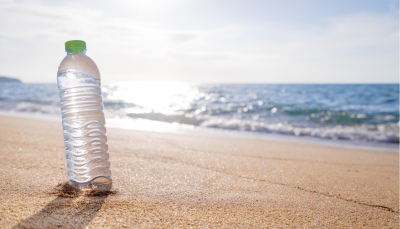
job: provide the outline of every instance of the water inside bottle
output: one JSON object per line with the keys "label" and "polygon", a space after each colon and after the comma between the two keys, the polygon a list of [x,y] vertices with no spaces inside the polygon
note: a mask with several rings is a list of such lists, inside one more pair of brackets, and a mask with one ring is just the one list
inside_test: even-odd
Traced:
{"label": "water inside bottle", "polygon": [[84,72],[74,69],[66,69],[58,72],[57,76],[60,98],[65,149],[67,162],[68,179],[70,184],[79,188],[87,188],[105,191],[111,189],[111,175],[105,122],[101,92],[101,87],[100,80]]}

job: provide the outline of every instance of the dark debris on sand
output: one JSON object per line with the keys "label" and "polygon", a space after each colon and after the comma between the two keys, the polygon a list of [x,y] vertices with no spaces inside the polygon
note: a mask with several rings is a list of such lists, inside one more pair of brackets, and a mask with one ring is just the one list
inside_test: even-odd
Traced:
{"label": "dark debris on sand", "polygon": [[69,198],[75,198],[81,196],[95,197],[102,196],[106,196],[116,194],[116,191],[111,190],[109,191],[103,191],[88,189],[80,189],[72,186],[67,182],[65,183],[60,183],[50,192],[47,194],[52,194],[58,196],[58,197]]}

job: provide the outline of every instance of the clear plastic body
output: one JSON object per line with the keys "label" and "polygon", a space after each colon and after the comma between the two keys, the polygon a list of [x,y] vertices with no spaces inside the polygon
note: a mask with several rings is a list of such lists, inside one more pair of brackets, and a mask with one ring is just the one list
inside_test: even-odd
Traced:
{"label": "clear plastic body", "polygon": [[103,191],[107,191],[111,189],[112,183],[109,156],[101,90],[100,73],[95,63],[85,53],[85,49],[80,53],[68,53],[59,66],[57,76],[60,98],[65,149],[67,166],[68,180],[69,184],[78,188],[88,188]]}

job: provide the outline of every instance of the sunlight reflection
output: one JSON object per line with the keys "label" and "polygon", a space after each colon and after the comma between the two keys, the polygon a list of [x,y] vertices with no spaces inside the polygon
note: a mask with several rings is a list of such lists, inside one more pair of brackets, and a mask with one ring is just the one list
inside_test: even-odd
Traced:
{"label": "sunlight reflection", "polygon": [[[108,109],[109,114],[114,114],[108,122],[113,126],[140,130],[155,131],[173,131],[178,129],[185,128],[186,124],[193,125],[197,122],[195,117],[191,116],[188,112],[191,108],[193,101],[197,98],[199,93],[198,88],[187,83],[179,82],[147,81],[140,81],[138,82],[120,82],[109,85],[104,88],[106,105],[114,107],[112,110]],[[128,119],[121,117],[129,117]]]}
{"label": "sunlight reflection", "polygon": [[179,133],[185,130],[191,130],[195,127],[188,125],[184,125],[176,123],[167,123],[158,121],[142,119],[117,118],[111,118],[107,120],[108,124],[108,126],[113,127],[126,129],[130,129],[142,131],[162,132],[175,133]]}
{"label": "sunlight reflection", "polygon": [[156,112],[164,114],[174,114],[180,111],[186,110],[190,105],[196,93],[196,88],[195,90],[187,83],[179,82],[141,81],[139,82],[122,82],[110,85],[110,94],[107,95],[110,100],[119,101],[133,105],[135,106],[127,110],[128,113],[145,113]]}

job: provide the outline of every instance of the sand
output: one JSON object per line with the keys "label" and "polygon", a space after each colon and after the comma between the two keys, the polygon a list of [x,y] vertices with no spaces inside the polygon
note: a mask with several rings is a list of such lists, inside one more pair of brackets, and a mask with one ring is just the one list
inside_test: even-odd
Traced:
{"label": "sand", "polygon": [[61,123],[0,116],[0,174],[2,179],[0,183],[0,228],[149,228],[338,228],[399,228],[399,154],[362,151],[293,143],[175,134],[144,132],[109,128],[108,132],[113,178],[113,188],[111,193],[98,195],[87,192],[75,192],[66,185],[67,181]]}

